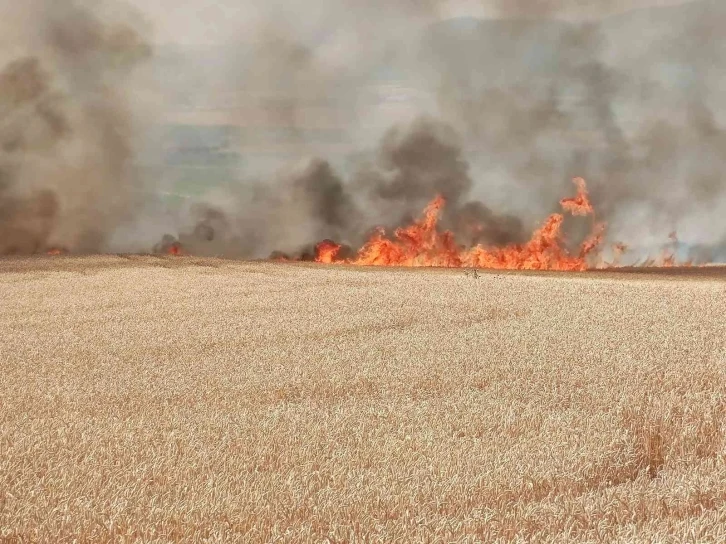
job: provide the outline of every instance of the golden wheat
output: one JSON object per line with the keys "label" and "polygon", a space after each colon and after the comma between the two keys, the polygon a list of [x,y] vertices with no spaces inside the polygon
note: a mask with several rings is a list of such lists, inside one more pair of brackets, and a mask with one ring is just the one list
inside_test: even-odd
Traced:
{"label": "golden wheat", "polygon": [[721,276],[691,278],[670,276],[481,274],[477,279],[460,271],[380,270],[197,259],[90,257],[0,261],[0,541],[41,542],[722,542],[726,541],[726,283]]}

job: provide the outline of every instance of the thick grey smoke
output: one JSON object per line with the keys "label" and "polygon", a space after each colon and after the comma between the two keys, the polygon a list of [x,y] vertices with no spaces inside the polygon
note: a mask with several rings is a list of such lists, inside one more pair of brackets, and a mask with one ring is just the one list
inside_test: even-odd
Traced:
{"label": "thick grey smoke", "polygon": [[373,156],[361,164],[349,180],[342,179],[327,162],[320,159],[307,160],[278,174],[277,178],[243,184],[235,192],[222,194],[216,204],[213,197],[205,205],[194,205],[190,211],[191,227],[180,234],[179,240],[169,235],[156,247],[156,251],[167,252],[178,242],[185,250],[196,254],[265,257],[276,254],[298,257],[312,254],[314,244],[324,239],[332,239],[352,247],[361,246],[374,226],[381,225],[393,228],[411,221],[433,197],[439,194],[447,199],[443,223],[463,240],[473,243],[497,244],[523,241],[525,237],[521,223],[514,217],[500,216],[480,202],[467,202],[466,198],[472,186],[467,163],[462,156],[459,141],[450,126],[430,118],[419,118],[409,125],[392,127],[385,135]]}
{"label": "thick grey smoke", "polygon": [[[444,225],[455,230],[461,243],[506,243],[522,241],[571,189],[572,176],[586,176],[600,221],[608,222],[610,240],[651,251],[668,243],[668,234],[675,229],[698,258],[716,254],[726,235],[726,192],[723,179],[726,105],[716,92],[721,81],[719,66],[726,66],[726,50],[717,30],[726,19],[726,8],[711,0],[700,0],[684,6],[646,10],[582,22],[566,21],[573,12],[594,15],[568,2],[492,2],[501,18],[440,20],[445,2],[387,8],[386,17],[371,17],[380,7],[326,6],[324,25],[298,28],[283,17],[260,31],[240,68],[237,84],[267,102],[251,110],[262,113],[264,123],[292,127],[287,148],[292,157],[331,157],[308,161],[238,190],[236,208],[226,201],[225,224],[214,231],[236,233],[231,245],[245,256],[263,256],[270,250],[297,253],[325,237],[356,246],[375,224],[393,228],[415,217],[436,191],[447,197]],[[365,93],[388,80],[423,94],[410,110],[365,105]],[[348,154],[363,149],[350,163],[339,161],[340,148],[306,139],[304,127],[344,127]],[[624,2],[599,3],[600,12],[623,10]],[[592,225],[574,221],[567,228],[578,236]],[[386,119],[394,127],[385,131],[370,120]],[[324,201],[328,216],[315,203]],[[331,215],[345,217],[345,221],[331,221]],[[254,154],[250,141],[241,146]]]}
{"label": "thick grey smoke", "polygon": [[502,216],[487,207],[483,202],[467,202],[474,183],[470,174],[470,167],[462,151],[462,141],[450,125],[427,117],[421,117],[408,124],[395,126],[385,133],[373,162],[361,165],[350,187],[362,195],[355,200],[367,202],[366,209],[377,211],[372,219],[375,223],[394,227],[408,223],[419,214],[426,204],[436,195],[444,196],[446,203],[443,218],[443,227],[451,229],[460,241],[490,244],[502,244],[524,241],[525,235],[521,222],[510,216]]}
{"label": "thick grey smoke", "polygon": [[[726,165],[726,103],[718,93],[726,64],[726,44],[719,30],[726,21],[726,4],[710,0],[699,0],[679,6],[638,11],[583,23],[533,18],[532,3],[502,3],[509,20],[461,21],[434,25],[423,43],[423,61],[441,82],[436,91],[442,114],[464,135],[466,155],[473,157],[473,171],[484,181],[475,188],[476,196],[499,195],[501,205],[528,219],[549,212],[573,175],[586,176],[600,220],[608,222],[610,241],[622,240],[632,246],[656,247],[675,229],[682,241],[692,245],[715,246],[726,237],[726,182],[722,176]],[[557,2],[544,2],[545,14],[554,17],[560,14]]]}
{"label": "thick grey smoke", "polygon": [[[299,254],[310,248],[311,244],[325,238],[343,239],[356,228],[360,228],[359,211],[342,181],[327,162],[319,159],[312,159],[293,166],[281,172],[273,179],[247,182],[235,190],[213,195],[204,203],[193,203],[188,214],[192,228],[181,231],[179,241],[186,251],[203,255],[223,255],[239,257],[266,257],[276,251],[288,254]],[[176,239],[167,237],[156,250],[165,252]]]}
{"label": "thick grey smoke", "polygon": [[96,10],[77,0],[33,0],[24,5],[4,8],[2,26],[12,28],[16,58],[8,59],[0,69],[0,254],[40,252],[55,246],[75,252],[103,251],[107,239],[123,221],[129,219],[138,186],[132,167],[134,128],[125,85],[134,66],[149,55],[149,48],[130,21],[104,21]]}
{"label": "thick grey smoke", "polygon": [[[177,241],[192,253],[264,258],[274,252],[306,256],[317,241],[329,238],[356,248],[377,225],[393,228],[412,219],[437,192],[447,198],[443,221],[461,243],[503,244],[522,241],[571,189],[571,177],[585,176],[600,220],[608,223],[608,240],[651,251],[667,243],[672,230],[702,258],[720,259],[726,237],[726,185],[724,181],[726,103],[719,93],[726,71],[726,44],[719,30],[726,21],[726,5],[715,0],[697,0],[680,6],[643,10],[602,18],[603,13],[620,11],[632,3],[614,0],[599,4],[597,13],[579,2],[485,2],[497,19],[448,18],[453,2],[310,2],[302,10],[294,3],[218,2],[217,20],[196,23],[210,29],[232,12],[241,13],[239,26],[215,43],[193,46],[165,45],[152,64],[157,82],[167,90],[163,124],[180,133],[199,131],[201,141],[170,150],[161,145],[145,146],[147,156],[156,157],[154,183],[140,183],[136,147],[146,136],[138,130],[136,69],[149,52],[141,25],[78,2],[37,0],[16,11],[6,43],[24,46],[3,62],[0,90],[0,213],[1,253],[40,251],[56,244],[75,251],[122,250],[167,250]],[[201,144],[213,149],[214,166],[191,164]],[[167,211],[156,206],[162,192],[185,202]],[[574,221],[567,226],[574,236],[591,227],[588,221]],[[189,26],[178,29],[179,38],[194,34]],[[41,39],[28,39],[39,27]]]}

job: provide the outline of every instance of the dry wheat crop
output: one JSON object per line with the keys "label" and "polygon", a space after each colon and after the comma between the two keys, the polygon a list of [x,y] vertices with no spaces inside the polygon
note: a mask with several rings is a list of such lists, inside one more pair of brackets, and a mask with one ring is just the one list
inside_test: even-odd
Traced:
{"label": "dry wheat crop", "polygon": [[508,542],[726,542],[726,282],[722,273],[699,276],[619,274],[554,274],[480,273],[477,278],[462,271],[366,269],[163,257],[63,257],[0,261],[0,540],[7,542]]}

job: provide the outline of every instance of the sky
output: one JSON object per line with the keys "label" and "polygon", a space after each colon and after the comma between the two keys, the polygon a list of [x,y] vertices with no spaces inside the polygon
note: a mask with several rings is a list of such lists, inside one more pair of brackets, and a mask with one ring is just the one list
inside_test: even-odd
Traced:
{"label": "sky", "polygon": [[[291,24],[314,29],[326,24],[326,19],[338,22],[345,19],[346,9],[345,2],[329,0],[310,0],[303,2],[292,0],[269,0],[265,2],[253,0],[128,0],[146,14],[154,28],[154,40],[161,44],[174,44],[197,45],[222,43],[232,41],[241,41],[245,34],[255,32],[268,21],[271,14],[279,14]],[[596,19],[605,16],[634,9],[683,3],[683,0],[399,0],[389,3],[382,0],[348,0],[356,2],[356,13],[360,13],[360,4],[367,1],[373,8],[371,16],[392,18],[396,16],[440,19],[468,16],[486,18],[501,16],[503,12],[516,12],[530,16],[547,16],[570,20]],[[434,6],[425,13],[418,6],[426,4]]]}

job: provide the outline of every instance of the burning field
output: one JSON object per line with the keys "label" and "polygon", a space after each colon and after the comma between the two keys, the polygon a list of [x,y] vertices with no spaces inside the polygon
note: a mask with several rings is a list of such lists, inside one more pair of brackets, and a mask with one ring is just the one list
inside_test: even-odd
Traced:
{"label": "burning field", "polygon": [[182,256],[0,258],[0,357],[3,380],[0,396],[0,539],[7,542],[126,541],[473,541],[609,542],[664,541],[720,542],[726,540],[726,334],[726,275],[716,267],[655,274],[600,272],[554,274],[449,270],[325,266],[302,263],[254,263]]}
{"label": "burning field", "polygon": [[[78,0],[29,0],[0,6],[0,542],[726,542],[726,268],[713,265],[726,262],[726,102],[723,95],[725,3],[710,0],[584,20],[561,17],[553,2],[490,2],[497,19],[452,16],[450,6],[477,2],[227,2],[217,2],[201,16],[193,1],[162,10],[161,3]],[[168,44],[153,35],[154,21],[167,30]],[[221,23],[238,25],[222,36]]]}
{"label": "burning field", "polygon": [[[592,232],[580,245],[578,251],[573,254],[563,245],[562,234],[563,214],[551,214],[526,244],[497,247],[485,247],[479,244],[470,248],[457,245],[454,234],[450,231],[439,231],[438,226],[440,213],[446,202],[439,194],[429,203],[420,219],[409,226],[396,229],[393,238],[386,237],[384,229],[379,229],[349,260],[340,255],[344,247],[330,240],[322,241],[315,246],[314,262],[374,266],[414,266],[459,267],[516,270],[553,270],[582,271],[594,266],[592,256],[598,254],[606,225],[593,223]],[[588,196],[586,184],[584,178],[574,178],[577,189],[577,196],[560,200],[562,209],[574,216],[593,216],[594,210]],[[674,256],[665,254],[659,263],[663,266],[675,266]],[[468,228],[476,234],[485,228],[481,223],[471,222]],[[616,244],[615,249],[618,256],[628,248],[622,244]],[[179,254],[179,247],[172,245],[167,252],[171,254]],[[618,265],[613,263],[602,263],[598,266],[610,268]]]}
{"label": "burning field", "polygon": [[[616,269],[621,267],[620,260],[628,250],[628,246],[620,242],[612,244],[609,249],[610,261],[603,256],[603,242],[606,232],[606,223],[596,221],[594,208],[589,198],[586,181],[578,177],[573,179],[577,191],[576,196],[560,200],[561,210],[572,216],[582,216],[591,218],[590,232],[574,251],[563,235],[563,223],[566,217],[561,213],[551,214],[541,226],[534,231],[527,243],[496,246],[477,244],[469,247],[459,244],[454,232],[440,228],[442,210],[446,204],[446,198],[439,194],[427,205],[420,217],[407,226],[396,228],[390,236],[383,227],[375,227],[373,234],[356,250],[328,239],[315,244],[313,251],[296,258],[275,251],[270,258],[277,261],[312,261],[323,264],[368,266],[472,268],[481,268],[499,270],[538,270],[583,271],[591,269]],[[670,242],[658,257],[645,259],[630,265],[630,267],[689,267],[695,265],[690,259],[679,261],[674,251],[678,246],[677,234],[673,231],[669,236]],[[483,220],[468,216],[464,208],[454,218],[464,226],[465,237],[475,240],[487,227]],[[177,256],[186,254],[185,246],[173,236],[166,236],[154,249],[155,253]],[[207,224],[208,241],[214,240],[214,229]],[[470,206],[477,207],[483,204],[472,202]]]}
{"label": "burning field", "polygon": [[[355,265],[471,267],[499,269],[581,270],[630,264],[669,265],[703,264],[726,259],[725,186],[720,178],[724,133],[706,103],[689,103],[679,124],[622,129],[612,117],[615,104],[598,84],[608,73],[605,65],[574,62],[564,79],[586,90],[579,112],[606,133],[605,146],[567,141],[585,119],[570,119],[565,107],[571,90],[562,87],[547,104],[501,104],[510,117],[495,123],[497,112],[487,111],[484,119],[513,133],[476,135],[442,105],[438,113],[421,111],[376,132],[377,140],[346,149],[344,164],[335,163],[313,145],[298,141],[290,155],[265,174],[232,173],[216,187],[199,168],[198,194],[172,206],[161,198],[169,190],[165,177],[177,167],[163,163],[163,156],[185,153],[154,142],[151,134],[170,120],[149,120],[161,105],[140,98],[155,94],[149,84],[153,47],[133,14],[109,13],[84,1],[32,0],[33,8],[8,8],[7,21],[18,20],[16,51],[0,64],[0,255],[145,253],[304,261]],[[315,74],[323,69],[288,42],[264,39],[267,62],[283,64],[267,76],[283,80],[293,71]],[[569,29],[561,47],[590,44],[587,29]],[[476,161],[483,151],[500,171],[493,173]],[[248,157],[253,155],[241,143],[224,153]],[[569,151],[542,148],[542,141],[559,140]],[[684,253],[675,232],[683,227],[689,243]],[[327,89],[314,86],[305,100],[329,94]],[[353,120],[345,130],[351,139],[361,129]],[[533,116],[524,130],[517,130],[519,116]],[[653,165],[668,167],[670,156],[679,161],[664,173]],[[575,180],[575,194],[566,198],[571,175]],[[143,165],[150,161],[158,166],[151,175]],[[674,150],[692,150],[681,157]]]}

